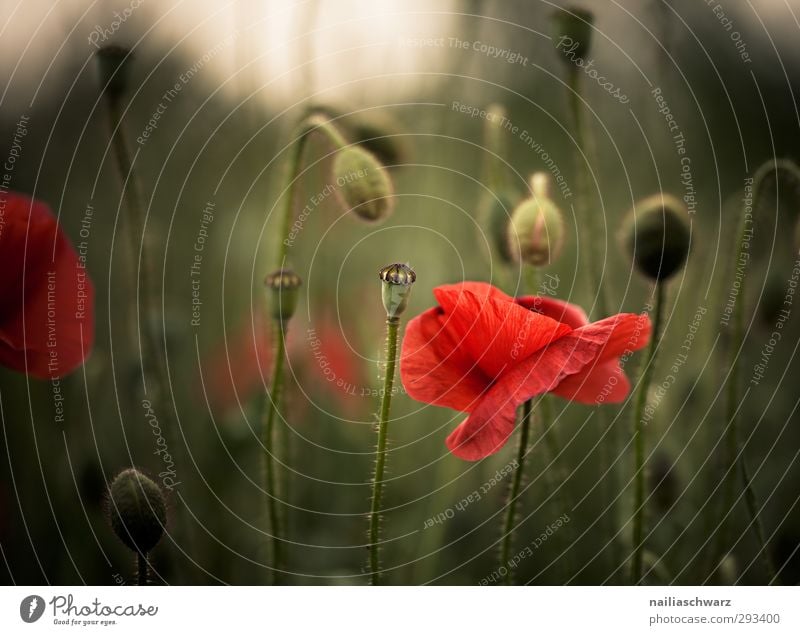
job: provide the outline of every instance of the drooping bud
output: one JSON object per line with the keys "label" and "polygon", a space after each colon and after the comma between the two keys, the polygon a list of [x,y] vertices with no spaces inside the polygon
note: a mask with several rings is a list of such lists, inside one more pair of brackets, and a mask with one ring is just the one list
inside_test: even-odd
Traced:
{"label": "drooping bud", "polygon": [[130,63],[134,55],[126,48],[113,45],[101,47],[96,53],[101,85],[109,96],[114,98],[119,97],[127,90]]}
{"label": "drooping bud", "polygon": [[563,247],[565,235],[565,231],[562,213],[548,195],[545,178],[540,172],[531,177],[532,196],[524,200],[514,209],[507,230],[507,241],[510,254],[515,261],[529,264],[533,266],[544,266],[558,258]]}
{"label": "drooping bud", "polygon": [[690,244],[690,231],[686,219],[688,212],[684,203],[675,197],[663,193],[653,195],[637,203],[629,215],[623,226],[622,240],[635,265],[642,274],[654,280],[662,281],[667,279],[683,266],[688,256]]}
{"label": "drooping bud", "polygon": [[388,318],[397,318],[405,311],[410,294],[412,286],[416,279],[416,274],[408,265],[396,263],[386,266],[379,271],[379,277],[382,282],[382,301]]}
{"label": "drooping bud", "polygon": [[375,222],[383,220],[392,212],[394,202],[392,182],[386,170],[372,154],[360,147],[350,146],[337,152],[333,165],[333,178],[336,189],[336,196],[345,209],[350,210],[366,222]]}
{"label": "drooping bud", "polygon": [[119,539],[131,550],[143,554],[150,552],[161,539],[166,522],[166,505],[164,496],[158,485],[136,469],[131,468],[123,471],[113,481],[109,489],[108,511],[112,528]]}
{"label": "drooping bud", "polygon": [[270,304],[272,319],[282,322],[288,321],[293,316],[298,302],[299,290],[302,284],[301,278],[290,269],[278,269],[265,277],[265,286],[271,290],[271,300]]}
{"label": "drooping bud", "polygon": [[552,17],[554,42],[566,62],[573,66],[578,57],[585,60],[590,50],[594,16],[590,11],[575,7],[565,7],[554,12]]}

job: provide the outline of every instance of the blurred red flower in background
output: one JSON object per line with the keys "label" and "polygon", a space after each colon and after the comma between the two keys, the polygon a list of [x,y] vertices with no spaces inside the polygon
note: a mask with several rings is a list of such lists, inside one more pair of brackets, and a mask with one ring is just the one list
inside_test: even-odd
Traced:
{"label": "blurred red flower in background", "polygon": [[551,392],[568,399],[590,404],[621,402],[629,392],[630,385],[619,363],[619,358],[643,347],[648,342],[651,326],[647,315],[620,314],[589,324],[585,313],[578,306],[544,297],[513,298],[487,283],[466,282],[438,287],[433,292],[439,304],[410,321],[406,329],[401,356],[401,377],[409,396],[423,402],[455,409],[470,414],[448,437],[447,445],[453,454],[467,460],[478,460],[496,452],[506,443],[514,428],[517,407],[536,395]]}
{"label": "blurred red flower in background", "polygon": [[46,204],[19,194],[0,190],[0,365],[43,379],[54,379],[64,376],[82,364],[92,348],[94,337],[94,289],[85,267],[85,260],[79,257]]}

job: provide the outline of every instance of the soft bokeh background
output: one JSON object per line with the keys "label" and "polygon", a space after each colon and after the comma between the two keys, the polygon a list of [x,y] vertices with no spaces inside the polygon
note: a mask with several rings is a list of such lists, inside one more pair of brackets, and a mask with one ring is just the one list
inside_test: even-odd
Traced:
{"label": "soft bokeh background", "polygon": [[[512,121],[541,143],[571,183],[575,178],[563,64],[554,49],[549,18],[558,3],[533,0],[478,2],[369,1],[93,2],[14,0],[0,4],[0,127],[6,156],[20,115],[31,117],[11,186],[49,203],[75,242],[88,204],[93,208],[87,263],[97,289],[97,345],[86,366],[65,380],[67,422],[55,423],[51,385],[0,369],[2,456],[0,460],[0,582],[113,584],[132,575],[131,557],[116,540],[102,515],[106,482],[130,464],[157,474],[162,468],[140,400],[135,301],[119,176],[115,171],[90,38],[128,8],[131,16],[103,42],[131,46],[135,53],[125,122],[148,205],[147,237],[163,303],[153,319],[165,333],[174,408],[180,425],[179,476],[191,523],[156,548],[152,563],[163,582],[253,584],[265,581],[258,428],[271,354],[264,336],[262,279],[272,261],[290,130],[309,106],[335,108],[347,137],[366,124],[391,136],[401,149],[391,170],[398,195],[395,214],[382,225],[364,226],[327,199],[309,217],[290,256],[305,290],[290,336],[291,373],[281,458],[292,546],[288,548],[291,584],[364,584],[366,526],[382,336],[382,311],[376,272],[384,263],[409,261],[418,273],[408,316],[432,306],[434,285],[466,279],[489,280],[514,293],[524,277],[495,258],[479,218],[487,159],[481,121],[452,110],[453,101],[479,107],[502,102]],[[653,385],[663,382],[699,306],[707,310],[688,360],[647,429],[651,482],[663,483],[648,501],[647,563],[650,583],[766,582],[742,504],[733,517],[740,540],[719,574],[707,579],[707,557],[719,499],[728,329],[719,323],[733,280],[735,228],[745,176],[774,156],[798,160],[798,1],[722,2],[752,61],[744,63],[729,33],[706,2],[654,0],[595,3],[575,1],[597,14],[591,59],[631,100],[623,107],[590,81],[586,82],[587,116],[597,141],[591,207],[605,230],[594,237],[604,262],[590,264],[569,200],[557,199],[567,218],[568,247],[547,273],[559,275],[558,296],[592,309],[596,294],[587,284],[587,267],[600,267],[613,310],[641,311],[650,293],[619,247],[617,233],[634,201],[661,189],[683,195],[680,163],[650,90],[660,87],[685,136],[698,200],[688,266],[670,285],[666,333]],[[521,584],[622,582],[629,548],[632,462],[627,405],[598,411],[556,400],[552,432],[563,451],[553,457],[537,428],[526,478],[516,545],[526,545],[564,513],[571,521],[519,565]],[[425,521],[452,508],[512,460],[513,444],[488,460],[469,465],[448,454],[443,440],[463,415],[412,401],[401,392],[393,402],[383,557],[393,584],[475,584],[494,570],[506,481],[447,521],[424,530]],[[794,314],[759,386],[747,394],[740,420],[769,543],[785,584],[800,582],[798,489],[797,318]],[[742,374],[746,382],[770,333],[795,260],[796,183],[761,201],[746,306],[748,329]],[[521,192],[530,172],[547,168],[528,145],[508,135],[508,177]],[[214,203],[200,276],[201,322],[192,327],[191,263],[204,209]],[[328,145],[312,142],[302,185],[305,202],[329,182]],[[170,86],[206,56],[145,143],[135,143]],[[506,48],[528,58],[524,66],[447,45],[450,37]],[[608,428],[621,448],[610,463],[600,444]],[[321,355],[348,387],[338,389],[321,370]],[[445,46],[410,46],[406,39],[445,38]]]}

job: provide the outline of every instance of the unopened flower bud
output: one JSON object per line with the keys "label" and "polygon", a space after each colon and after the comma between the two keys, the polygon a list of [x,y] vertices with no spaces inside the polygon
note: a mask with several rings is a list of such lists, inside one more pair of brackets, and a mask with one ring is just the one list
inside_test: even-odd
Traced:
{"label": "unopened flower bud", "polygon": [[586,59],[590,49],[594,16],[589,10],[573,7],[565,7],[554,12],[552,17],[554,41],[556,46],[568,64],[574,65],[577,58]]}
{"label": "unopened flower bud", "polygon": [[164,496],[159,486],[146,476],[134,468],[122,471],[110,485],[108,510],[112,528],[119,539],[130,549],[141,554],[146,554],[154,548],[162,537],[166,521],[166,505]]}
{"label": "unopened flower bud", "polygon": [[279,269],[266,276],[265,281],[265,286],[271,290],[271,314],[274,319],[283,322],[288,321],[294,313],[298,302],[299,290],[302,284],[301,278],[295,273],[288,269]]}
{"label": "unopened flower bud", "polygon": [[388,318],[397,318],[404,312],[411,292],[411,288],[416,279],[416,273],[406,264],[391,264],[379,270],[379,276],[382,282],[382,300]]}
{"label": "unopened flower bud", "polygon": [[532,196],[524,200],[515,208],[508,226],[507,240],[510,252],[515,261],[526,263],[536,267],[546,265],[557,259],[563,247],[565,231],[562,212],[549,197],[538,175],[534,175],[532,182],[535,188]]}
{"label": "unopened flower bud", "polygon": [[488,220],[487,224],[489,236],[502,262],[507,263],[513,262],[513,258],[509,243],[508,234],[508,228],[510,220],[510,216],[514,208],[511,198],[503,194],[499,194],[492,202],[488,212]]}
{"label": "unopened flower bud", "polygon": [[690,231],[686,219],[688,212],[683,202],[672,196],[664,194],[655,194],[637,203],[623,226],[623,242],[635,265],[642,274],[654,280],[662,281],[667,279],[683,266],[688,256],[690,244]]}
{"label": "unopened flower bud", "polygon": [[386,170],[372,154],[360,147],[350,146],[337,152],[333,165],[333,177],[337,198],[346,209],[351,210],[362,219],[369,222],[380,221],[386,218],[393,210],[393,187],[392,182]]}
{"label": "unopened flower bud", "polygon": [[130,62],[134,55],[126,48],[113,45],[101,47],[96,53],[101,85],[110,97],[119,97],[127,90]]}

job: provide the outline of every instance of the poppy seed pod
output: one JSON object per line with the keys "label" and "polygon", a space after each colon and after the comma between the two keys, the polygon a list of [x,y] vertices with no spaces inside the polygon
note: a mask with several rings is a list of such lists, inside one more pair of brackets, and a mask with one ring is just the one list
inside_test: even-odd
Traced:
{"label": "poppy seed pod", "polygon": [[287,269],[279,269],[267,275],[265,279],[265,286],[272,291],[271,306],[271,314],[273,319],[283,322],[288,321],[293,315],[297,306],[299,291],[298,291],[302,284],[301,278],[291,270]]}
{"label": "poppy seed pod", "polygon": [[131,468],[123,471],[113,481],[109,489],[109,501],[108,510],[113,531],[122,542],[133,551],[143,554],[150,552],[161,539],[166,522],[166,505],[164,496],[158,485],[136,469]]}
{"label": "poppy seed pod", "polygon": [[664,194],[655,194],[637,203],[629,215],[623,226],[623,242],[635,265],[642,274],[654,280],[662,281],[667,279],[683,266],[688,256],[690,244],[690,230],[685,219],[688,213],[684,204],[677,198]]}
{"label": "poppy seed pod", "polygon": [[563,247],[565,232],[563,217],[560,210],[546,194],[546,188],[541,185],[540,175],[532,176],[532,182],[535,186],[533,195],[523,201],[514,209],[507,230],[507,241],[510,254],[515,261],[529,264],[533,266],[541,266],[549,264],[558,258]]}
{"label": "poppy seed pod", "polygon": [[411,292],[411,288],[416,279],[416,274],[408,265],[396,263],[386,266],[379,271],[379,277],[382,282],[382,301],[388,318],[397,318],[404,312]]}
{"label": "poppy seed pod", "polygon": [[112,45],[99,48],[96,54],[100,76],[101,84],[108,95],[112,97],[120,97],[127,89],[129,70],[129,64],[133,56],[129,50],[123,47]]}
{"label": "poppy seed pod", "polygon": [[351,210],[362,219],[368,222],[382,221],[391,213],[393,206],[393,184],[386,170],[372,154],[360,147],[350,146],[337,152],[333,165],[333,178],[336,189],[336,196],[345,209]]}
{"label": "poppy seed pod", "polygon": [[594,16],[590,11],[574,7],[565,7],[554,12],[552,19],[554,40],[566,63],[573,64],[577,58],[585,59],[589,52],[591,43]]}

